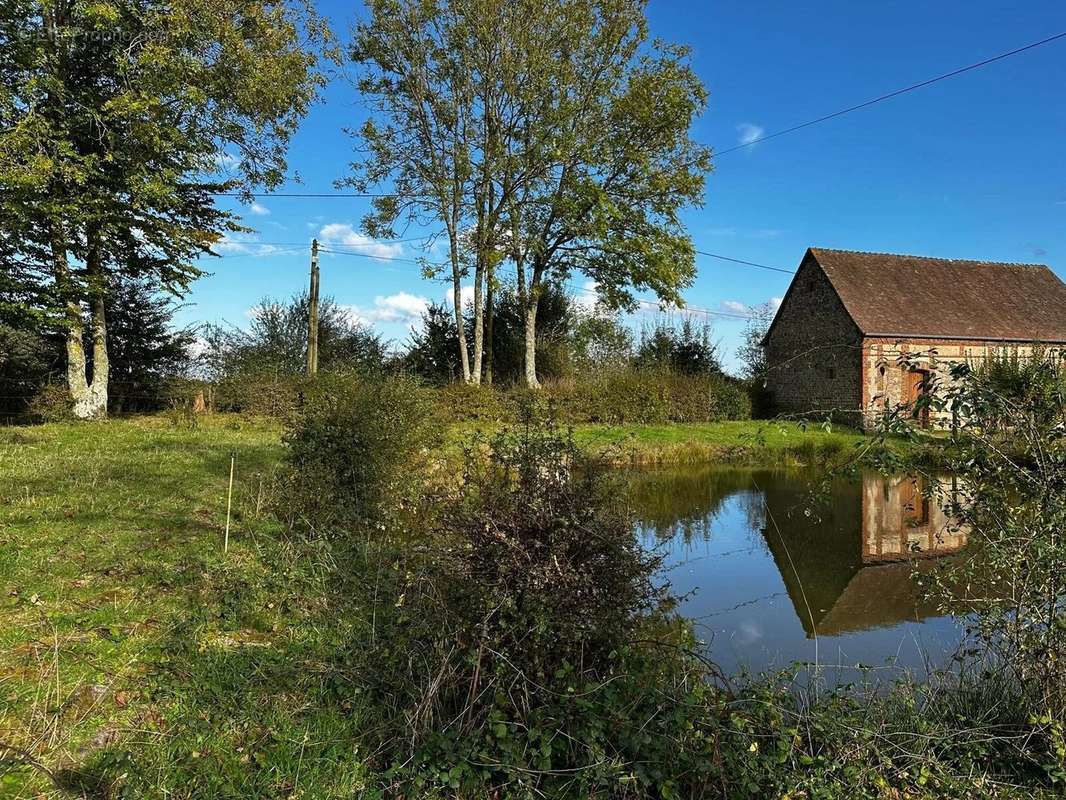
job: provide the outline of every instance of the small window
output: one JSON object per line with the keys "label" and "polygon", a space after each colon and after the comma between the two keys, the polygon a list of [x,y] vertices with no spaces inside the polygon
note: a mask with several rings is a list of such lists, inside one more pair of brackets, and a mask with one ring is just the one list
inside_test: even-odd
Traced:
{"label": "small window", "polygon": [[835,379],[836,375],[835,367],[830,366],[827,370],[827,377],[830,379]]}
{"label": "small window", "polygon": [[883,376],[885,375],[886,369],[884,365],[879,366],[879,373],[882,377]]}

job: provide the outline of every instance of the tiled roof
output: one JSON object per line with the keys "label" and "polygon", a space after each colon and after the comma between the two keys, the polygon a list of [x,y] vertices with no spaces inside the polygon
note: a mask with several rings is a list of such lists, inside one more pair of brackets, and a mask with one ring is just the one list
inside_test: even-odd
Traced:
{"label": "tiled roof", "polygon": [[1045,265],[941,259],[915,256],[812,248],[808,251],[825,272],[851,317],[864,335],[1066,342],[1066,285]]}

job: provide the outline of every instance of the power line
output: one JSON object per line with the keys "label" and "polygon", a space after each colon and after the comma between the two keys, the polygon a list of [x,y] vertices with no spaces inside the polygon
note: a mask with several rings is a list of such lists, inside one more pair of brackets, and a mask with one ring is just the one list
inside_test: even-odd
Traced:
{"label": "power line", "polygon": [[803,129],[885,101],[904,94],[997,62],[1066,37],[1066,31],[1046,38],[929,79],[893,91],[838,111],[756,138],[752,140],[714,153],[715,157],[747,148],[759,143]]}
{"label": "power line", "polygon": [[[276,192],[265,191],[254,193],[253,197],[290,198],[390,198],[394,197],[417,198],[431,197],[427,195],[405,195],[397,193],[350,193],[340,192],[322,193]],[[248,196],[244,193],[236,192],[213,192],[211,196],[221,197],[244,198]]]}
{"label": "power line", "polygon": [[[726,256],[705,251],[695,250],[697,254],[729,262],[787,274],[794,274],[795,271]],[[397,261],[421,265],[421,262],[411,259],[348,251],[335,250],[331,247],[321,247],[320,251],[334,254],[368,258],[385,261]]]}
{"label": "power line", "polygon": [[350,251],[337,250],[320,246],[319,251],[325,253],[374,259],[382,261],[392,261],[420,265],[422,263],[414,259],[390,256],[386,256]]}
{"label": "power line", "polygon": [[695,253],[724,261],[753,267],[787,274],[795,274],[795,270],[791,270],[762,264],[704,251],[694,250]]}
{"label": "power line", "polygon": [[[420,262],[410,259],[361,253],[337,251],[320,247],[319,252],[367,258],[383,261],[390,261],[420,265]],[[680,311],[740,319],[750,319],[749,315],[708,309],[686,305],[675,310]],[[663,310],[661,305],[655,301],[640,299],[635,299],[636,304],[653,307]],[[597,292],[588,288],[575,286],[571,283],[567,283],[572,290],[598,296]],[[772,267],[766,267],[770,269],[777,269]]]}

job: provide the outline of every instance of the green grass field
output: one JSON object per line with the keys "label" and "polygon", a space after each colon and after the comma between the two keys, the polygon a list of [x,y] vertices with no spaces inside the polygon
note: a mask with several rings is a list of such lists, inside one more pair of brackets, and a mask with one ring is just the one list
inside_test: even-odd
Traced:
{"label": "green grass field", "polygon": [[[275,424],[222,416],[203,418],[190,428],[163,416],[94,423],[0,429],[0,744],[0,797],[70,796],[67,791],[93,790],[104,775],[126,774],[138,796],[205,797],[300,796],[300,787],[315,787],[311,797],[356,795],[363,785],[364,758],[355,745],[362,722],[357,675],[344,679],[343,655],[359,645],[360,611],[345,606],[345,589],[331,584],[333,572],[313,543],[290,540],[269,513],[271,474],[282,455],[281,429]],[[621,428],[583,426],[574,431],[578,442],[595,452],[624,453],[618,460],[639,462],[763,458],[776,463],[853,446],[861,436],[783,424],[752,422]],[[236,457],[230,549],[222,553],[230,456]],[[454,443],[472,432],[466,427],[449,437]],[[136,769],[125,763],[129,753],[136,753]]]}
{"label": "green grass field", "polygon": [[[77,788],[94,780],[84,766],[119,740],[168,729],[172,704],[157,701],[153,679],[167,659],[166,648],[174,644],[176,632],[210,651],[227,603],[218,593],[226,579],[263,570],[250,535],[258,523],[255,507],[263,505],[259,484],[283,452],[277,427],[235,420],[206,420],[194,429],[177,428],[161,417],[95,424],[46,426],[0,430],[0,738],[8,761],[0,771],[0,797],[34,797],[55,788],[43,768],[10,768],[17,747],[20,761],[34,760],[53,774],[57,783]],[[233,545],[227,558],[222,553],[230,455],[236,455]]]}
{"label": "green grass field", "polygon": [[616,426],[584,425],[574,429],[575,440],[586,450],[614,454],[615,460],[632,463],[750,462],[764,464],[810,463],[819,456],[842,453],[863,443],[866,439],[862,434],[848,429],[837,428],[827,431],[816,425],[807,426],[789,422],[767,421],[732,421],[728,422],[638,426],[634,425]]}

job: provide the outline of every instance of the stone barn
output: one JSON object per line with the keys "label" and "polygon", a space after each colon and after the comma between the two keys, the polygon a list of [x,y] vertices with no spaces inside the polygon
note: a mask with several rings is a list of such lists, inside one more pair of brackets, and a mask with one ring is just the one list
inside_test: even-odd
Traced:
{"label": "stone barn", "polygon": [[[813,248],[807,251],[762,342],[768,367],[767,390],[778,413],[798,415],[836,413],[855,421],[870,421],[884,408],[916,400],[930,376],[945,381],[952,362],[978,363],[992,355],[1016,353],[1024,357],[1038,347],[1066,352],[1066,286],[1047,266],[958,260]],[[924,417],[919,424],[946,425],[951,420]]]}

